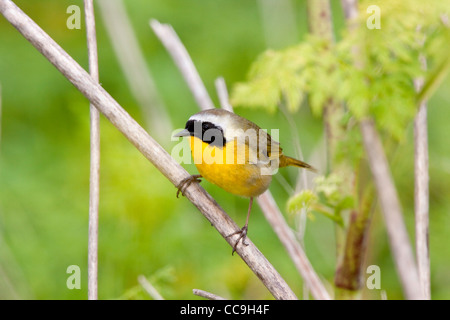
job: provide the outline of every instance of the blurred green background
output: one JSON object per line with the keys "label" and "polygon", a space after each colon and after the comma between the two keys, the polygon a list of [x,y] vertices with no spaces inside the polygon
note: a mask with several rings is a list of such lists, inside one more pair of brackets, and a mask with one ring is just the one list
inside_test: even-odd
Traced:
{"label": "blurred green background", "polygon": [[[1,138],[0,143],[0,299],[87,299],[87,258],[89,183],[89,102],[4,19],[0,17]],[[99,299],[150,299],[139,284],[138,275],[144,275],[166,299],[196,299],[191,289],[198,288],[232,299],[272,299],[271,295],[238,256],[231,256],[231,248],[186,198],[176,199],[176,189],[102,116],[101,123],[101,176],[99,250]],[[124,1],[157,90],[173,125],[168,132],[183,127],[189,116],[198,111],[198,107],[173,61],[148,25],[150,17],[172,25],[188,50],[214,102],[219,105],[213,81],[223,75],[230,89],[235,82],[245,80],[249,66],[259,54],[268,48],[278,49],[298,43],[307,33],[306,1],[290,1],[291,7],[274,13],[291,12],[291,19],[280,19],[274,26],[267,18],[267,1],[216,0],[212,1],[186,0]],[[450,118],[450,82],[448,78],[431,100],[429,109],[430,191],[430,239],[432,298],[450,299],[450,246],[446,236],[450,231],[450,149],[448,145],[448,122]],[[14,1],[78,62],[88,69],[84,18],[80,30],[67,29],[67,6],[75,4],[83,10],[82,0]],[[263,128],[280,128],[280,140],[287,155],[296,155],[294,134],[299,136],[305,160],[318,151],[322,135],[321,119],[313,118],[306,106],[293,116],[297,126],[294,131],[281,111],[274,115],[239,108],[236,112],[256,122]],[[143,111],[131,92],[105,30],[102,18],[97,14],[100,80],[103,87],[140,123],[145,126]],[[254,206],[248,235],[285,279],[299,297],[304,295],[302,279],[258,207]],[[336,265],[333,222],[321,216],[316,215],[307,220],[304,244],[306,252],[316,271],[331,288]],[[376,211],[371,228],[367,265],[376,264],[381,268],[381,287],[389,299],[402,298],[402,292],[390,253],[381,215]],[[414,235],[413,133],[410,125],[407,140],[400,145],[391,162],[410,234]],[[248,200],[231,195],[205,181],[201,183],[240,226],[244,223]],[[298,171],[294,169],[282,169],[270,188],[283,212],[291,191],[285,184],[295,187]],[[68,290],[66,268],[77,264],[81,270],[81,289]],[[332,1],[336,34],[345,27],[339,2]],[[158,141],[170,152],[177,142],[168,135]],[[363,297],[379,299],[382,294],[379,290],[364,290]],[[184,165],[189,172],[196,173],[194,165]],[[295,218],[287,216],[289,223],[295,228]],[[155,134],[151,127],[146,127],[150,134]]]}

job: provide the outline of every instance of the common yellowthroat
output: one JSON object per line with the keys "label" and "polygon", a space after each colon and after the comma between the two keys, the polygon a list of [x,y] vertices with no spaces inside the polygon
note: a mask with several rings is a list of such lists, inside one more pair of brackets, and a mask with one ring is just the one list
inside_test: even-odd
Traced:
{"label": "common yellowthroat", "polygon": [[250,198],[246,222],[243,228],[227,236],[229,237],[236,234],[240,235],[233,248],[233,254],[240,240],[244,245],[248,245],[245,241],[253,199],[267,190],[272,179],[272,174],[276,172],[279,167],[294,166],[315,171],[312,166],[304,162],[284,155],[278,142],[274,141],[269,134],[252,122],[231,112],[221,109],[209,109],[192,115],[188,120],[184,129],[173,137],[190,137],[190,145],[192,157],[200,174],[192,176],[182,181],[178,186],[177,197],[191,182],[201,182],[200,178],[204,178],[212,183],[233,194]]}

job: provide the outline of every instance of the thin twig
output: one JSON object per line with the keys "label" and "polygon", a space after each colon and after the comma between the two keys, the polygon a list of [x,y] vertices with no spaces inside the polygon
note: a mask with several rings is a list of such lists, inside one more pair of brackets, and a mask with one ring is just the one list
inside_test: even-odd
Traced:
{"label": "thin twig", "polygon": [[[100,155],[100,133],[99,112],[92,103],[90,106],[90,182],[89,205],[89,227],[88,250],[88,300],[97,300],[98,296],[98,230],[99,216],[98,212],[99,208]],[[89,66],[91,78],[98,82],[99,78],[98,61],[96,33],[93,0],[84,0],[87,38],[88,46]]]}
{"label": "thin twig", "polygon": [[269,191],[267,191],[257,198],[258,203],[262,210],[266,218],[281,241],[309,289],[314,298],[318,300],[327,300],[331,299],[329,294],[311,265],[303,249],[292,231],[287,224],[273,197]]}
{"label": "thin twig", "polygon": [[122,0],[101,0],[97,2],[100,9],[100,13],[115,52],[126,79],[131,92],[141,108],[146,124],[147,128],[152,130],[157,141],[167,141],[167,137],[172,131],[172,124],[163,102],[159,96],[154,82],[151,73],[143,55],[131,23]]}
{"label": "thin twig", "polygon": [[[299,138],[297,132],[298,132],[296,123],[293,118],[286,109],[283,104],[280,104],[280,109],[284,115],[289,125],[294,141],[296,152],[296,157],[301,160],[303,159],[303,154]],[[296,237],[299,241],[302,246],[304,243],[304,237],[306,229],[307,217],[307,212],[306,208],[302,208],[296,215],[297,221]],[[295,188],[294,192],[299,192],[304,189],[308,189],[308,171],[299,169],[296,181]],[[279,177],[283,177],[280,174]]]}
{"label": "thin twig", "polygon": [[[171,55],[175,63],[181,72],[186,82],[194,96],[195,100],[202,110],[210,109],[214,108],[214,105],[203,84],[203,83],[186,49],[176,33],[170,25],[166,24],[162,24],[158,21],[153,19],[150,22],[150,26]],[[202,83],[200,87],[198,83]]]}
{"label": "thin twig", "polygon": [[[428,142],[427,109],[427,104],[424,100],[419,107],[418,112],[414,121],[414,135],[415,157],[415,216],[416,256],[420,282],[425,299],[431,299],[430,286],[430,266],[428,240],[429,218],[429,195]],[[413,81],[417,92],[420,91],[423,85],[423,78],[418,78]],[[426,61],[424,56],[420,57],[424,69],[426,69]]]}
{"label": "thin twig", "polygon": [[219,98],[219,102],[221,106],[221,108],[231,112],[233,112],[233,108],[229,102],[229,96],[225,80],[223,77],[218,77],[215,81],[216,92],[217,92]]}
{"label": "thin twig", "polygon": [[[100,84],[96,81],[46,33],[32,20],[10,0],[0,0],[0,11],[7,20],[40,52],[93,104],[162,174],[176,186],[190,175],[112,98]],[[249,267],[258,277],[276,299],[298,299],[276,270],[256,247],[247,237],[248,246],[237,246],[236,251]],[[184,194],[202,213],[230,245],[234,246],[237,237],[226,237],[241,228],[231,219],[215,201],[199,184],[191,184],[185,189]]]}
{"label": "thin twig", "polygon": [[193,289],[193,294],[207,299],[210,300],[226,300],[226,299],[222,297],[209,292],[198,289]]}
{"label": "thin twig", "polygon": [[164,300],[164,298],[162,296],[157,290],[148,280],[145,276],[141,275],[139,276],[138,277],[138,281],[145,291],[155,300]]}
{"label": "thin twig", "polygon": [[371,119],[364,119],[360,125],[364,147],[368,158],[369,164],[378,194],[386,226],[394,261],[407,299],[422,299],[423,295],[421,289],[416,264],[408,235],[404,221],[401,207],[397,192],[389,168],[382,144],[374,123]]}

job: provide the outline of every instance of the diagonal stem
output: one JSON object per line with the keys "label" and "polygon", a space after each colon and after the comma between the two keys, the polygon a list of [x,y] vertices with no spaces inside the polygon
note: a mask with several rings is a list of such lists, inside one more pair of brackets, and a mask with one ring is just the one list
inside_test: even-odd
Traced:
{"label": "diagonal stem", "polygon": [[407,299],[421,299],[423,296],[420,286],[416,264],[405,224],[403,218],[401,206],[395,186],[390,172],[389,167],[379,135],[372,120],[367,119],[360,122],[360,126],[364,145],[379,198],[385,222],[395,264]]}
{"label": "diagonal stem", "polygon": [[[46,33],[32,20],[10,0],[0,0],[0,13],[41,53],[120,131],[162,174],[176,186],[190,175],[121,107],[101,85],[96,81]],[[277,271],[248,238],[248,246],[238,246],[237,252],[244,261],[257,276],[276,299],[298,299]],[[185,190],[185,195],[201,212],[224,238],[229,234],[238,229],[237,225],[202,187],[197,184],[192,184]],[[231,240],[227,240],[230,245],[234,245]]]}

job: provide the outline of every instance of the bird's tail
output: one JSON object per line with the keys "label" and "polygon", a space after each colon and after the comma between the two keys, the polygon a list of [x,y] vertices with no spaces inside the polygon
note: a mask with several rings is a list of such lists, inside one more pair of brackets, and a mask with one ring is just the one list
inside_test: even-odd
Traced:
{"label": "bird's tail", "polygon": [[314,172],[317,172],[317,169],[316,169],[310,165],[305,162],[283,155],[280,158],[280,163],[279,167],[294,166],[304,168],[310,170]]}

